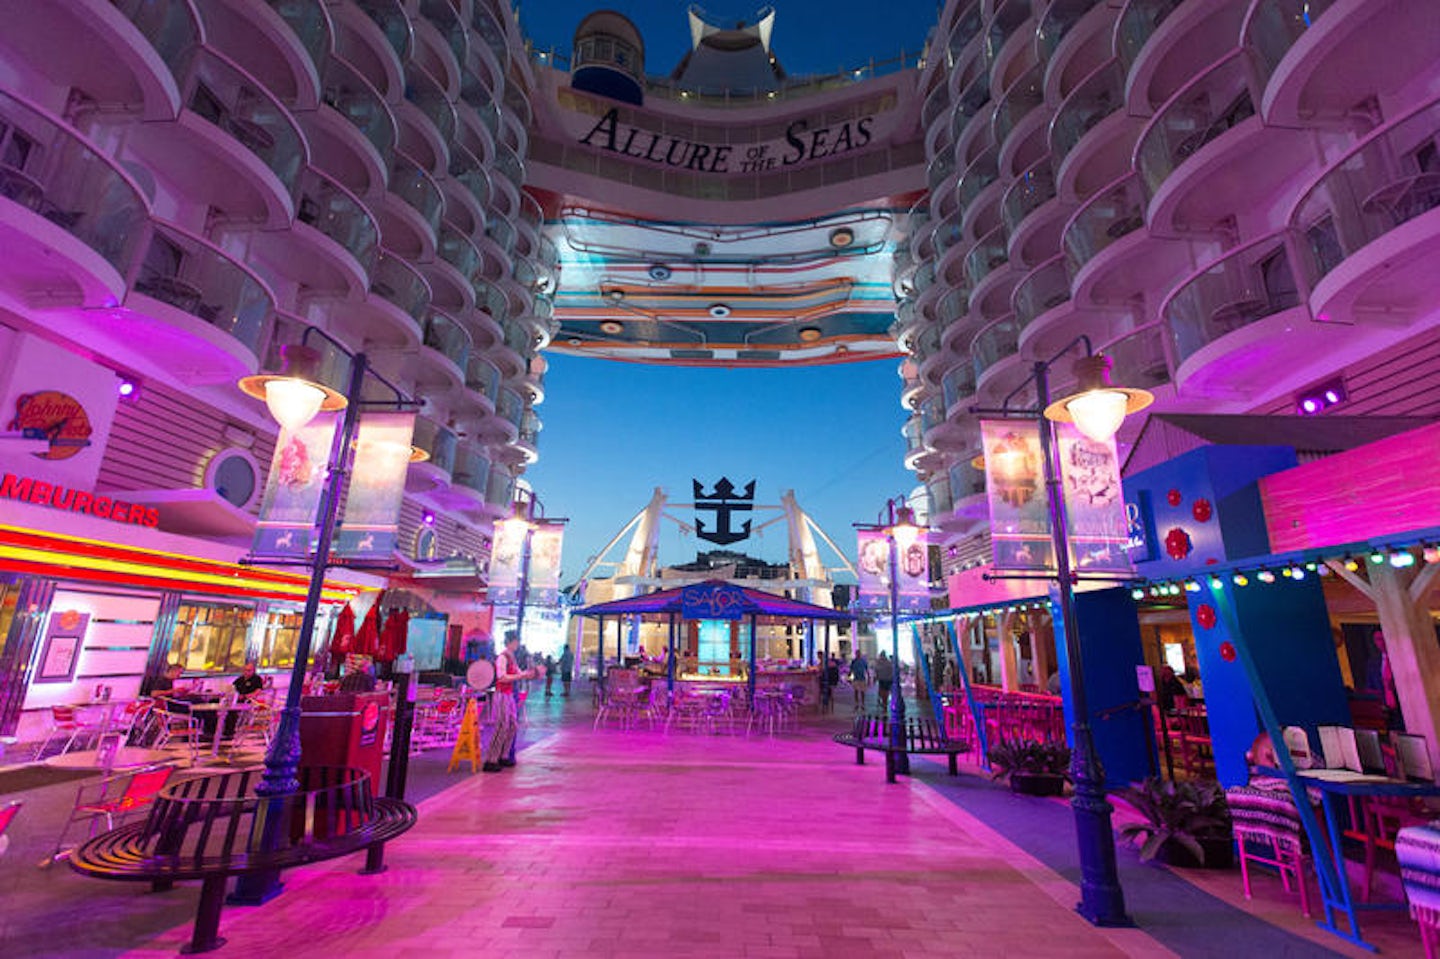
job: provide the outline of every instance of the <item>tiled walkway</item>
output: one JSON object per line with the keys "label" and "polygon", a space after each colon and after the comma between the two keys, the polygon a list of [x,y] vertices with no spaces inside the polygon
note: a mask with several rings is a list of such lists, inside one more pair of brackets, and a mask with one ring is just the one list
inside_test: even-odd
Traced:
{"label": "tiled walkway", "polygon": [[[503,774],[455,774],[456,785],[423,801],[419,826],[387,849],[388,872],[379,877],[358,877],[359,857],[288,873],[285,894],[260,908],[227,907],[220,932],[229,940],[218,956],[415,957],[844,957],[1177,956],[1142,929],[1098,930],[1075,915],[1073,886],[928,785],[926,778],[955,782],[927,764],[918,778],[887,786],[879,765],[857,766],[823,726],[774,738],[590,729],[587,712],[572,698],[570,721],[559,721],[559,699],[537,715],[532,731],[549,734],[523,752],[520,766]],[[56,922],[54,939],[0,937],[0,955],[172,956],[189,937],[190,894],[160,894],[73,877],[62,867],[39,874],[31,863],[21,885],[47,884]],[[88,912],[110,932],[75,949]],[[1334,955],[1299,939],[1293,956]],[[20,899],[0,893],[0,910]],[[53,906],[68,895],[68,910]]]}

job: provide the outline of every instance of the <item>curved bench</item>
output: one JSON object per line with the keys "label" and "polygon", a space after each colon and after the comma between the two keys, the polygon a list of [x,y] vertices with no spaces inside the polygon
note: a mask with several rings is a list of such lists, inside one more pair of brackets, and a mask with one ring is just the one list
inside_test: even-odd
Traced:
{"label": "curved bench", "polygon": [[266,873],[347,855],[398,837],[416,823],[416,807],[400,800],[373,797],[368,773],[355,768],[308,767],[298,770],[300,791],[273,796],[255,795],[261,774],[253,769],[185,780],[162,789],[147,818],[95,836],[72,853],[68,862],[80,874],[117,881],[149,881],[157,889],[169,888],[175,881],[202,880],[202,890],[191,940],[183,951],[190,953],[214,950],[225,942],[217,934],[228,879],[232,876]]}
{"label": "curved bench", "polygon": [[889,715],[860,713],[855,716],[853,728],[849,733],[836,734],[833,738],[836,743],[856,749],[856,764],[864,764],[864,754],[867,749],[885,753],[886,781],[896,782],[897,770],[895,759],[898,754],[913,755],[944,755],[948,757],[948,773],[953,776],[958,775],[958,754],[970,751],[969,743],[949,739],[941,725],[929,718],[911,716],[904,719],[898,746],[891,741]]}

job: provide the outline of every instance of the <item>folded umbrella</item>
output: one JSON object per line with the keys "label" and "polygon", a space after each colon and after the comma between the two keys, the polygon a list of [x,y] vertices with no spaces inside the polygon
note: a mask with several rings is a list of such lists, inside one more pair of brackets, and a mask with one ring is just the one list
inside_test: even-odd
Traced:
{"label": "folded umbrella", "polygon": [[328,647],[329,657],[332,663],[338,663],[343,662],[347,654],[353,650],[355,642],[355,615],[351,606],[347,603],[339,613]]}

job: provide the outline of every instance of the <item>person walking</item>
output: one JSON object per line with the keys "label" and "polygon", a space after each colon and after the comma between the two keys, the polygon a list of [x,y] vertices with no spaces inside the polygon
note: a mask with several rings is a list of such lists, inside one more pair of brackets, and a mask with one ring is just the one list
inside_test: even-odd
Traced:
{"label": "person walking", "polygon": [[882,651],[878,657],[874,669],[875,677],[877,684],[877,708],[884,709],[888,703],[895,676],[894,663],[888,657],[886,653]]}
{"label": "person walking", "polygon": [[858,712],[865,710],[865,695],[869,677],[869,665],[862,651],[857,648],[854,657],[850,663],[848,673],[854,694],[854,709]]}
{"label": "person walking", "polygon": [[561,653],[558,663],[559,673],[563,688],[562,697],[569,697],[571,688],[574,660],[573,652],[567,643]]}

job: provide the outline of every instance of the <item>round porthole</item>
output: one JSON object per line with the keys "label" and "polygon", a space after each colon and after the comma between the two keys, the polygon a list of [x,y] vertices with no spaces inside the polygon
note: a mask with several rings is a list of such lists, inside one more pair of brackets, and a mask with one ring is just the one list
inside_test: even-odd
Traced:
{"label": "round porthole", "polygon": [[234,506],[242,510],[250,507],[260,492],[260,469],[255,459],[248,451],[238,448],[229,448],[216,453],[207,465],[204,479],[205,487]]}

